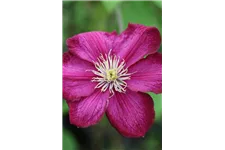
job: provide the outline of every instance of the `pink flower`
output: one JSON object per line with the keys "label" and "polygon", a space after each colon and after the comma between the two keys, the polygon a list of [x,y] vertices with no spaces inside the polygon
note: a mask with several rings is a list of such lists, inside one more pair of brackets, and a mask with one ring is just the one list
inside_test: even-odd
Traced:
{"label": "pink flower", "polygon": [[153,101],[151,97],[143,92],[148,92],[161,93],[162,89],[162,58],[161,54],[157,52],[161,43],[161,37],[157,28],[144,26],[139,24],[129,24],[127,29],[120,34],[118,36],[116,32],[109,33],[100,31],[87,32],[79,34],[72,37],[67,40],[67,44],[69,51],[63,54],[63,96],[69,107],[69,115],[71,124],[75,125],[78,127],[88,127],[99,122],[103,116],[105,112],[112,126],[116,128],[119,133],[126,137],[140,137],[144,136],[153,123],[155,115]]}

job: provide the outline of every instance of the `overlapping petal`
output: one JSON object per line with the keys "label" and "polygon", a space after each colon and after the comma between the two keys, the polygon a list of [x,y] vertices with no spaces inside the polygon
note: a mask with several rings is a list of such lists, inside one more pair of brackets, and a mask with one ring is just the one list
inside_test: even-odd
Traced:
{"label": "overlapping petal", "polygon": [[103,94],[100,90],[96,90],[93,94],[88,97],[84,98],[80,101],[76,102],[68,102],[69,109],[69,113],[70,123],[79,127],[87,127],[95,124],[98,123],[103,116],[107,107],[108,103],[109,92],[103,92]]}
{"label": "overlapping petal", "polygon": [[97,61],[97,59],[100,55],[101,54],[108,54],[108,53],[112,48],[112,44],[117,34],[116,32],[109,33],[105,32],[97,31],[92,31],[94,32],[89,32],[78,34],[68,39],[67,42],[68,49],[73,53],[77,55],[81,58],[90,62],[95,61]]}
{"label": "overlapping petal", "polygon": [[90,70],[91,70],[95,69],[93,64],[84,60],[81,59],[75,55],[71,54],[70,52],[67,52],[63,54],[63,98],[67,100],[68,101],[74,101],[79,100],[80,97],[87,96],[91,94],[94,90],[94,88],[96,85],[96,83],[91,82],[91,80],[94,75]]}
{"label": "overlapping petal", "polygon": [[137,24],[129,24],[126,30],[121,33],[115,40],[113,44],[113,53],[114,53],[119,56],[125,60],[128,67],[135,63],[141,59],[146,55],[155,53],[159,48],[161,43],[161,37],[160,33],[157,28],[153,27],[148,27],[143,25]]}
{"label": "overlapping petal", "polygon": [[149,92],[153,92],[157,94],[162,92],[162,56],[160,53],[156,53],[148,56],[147,58],[143,59],[130,67],[128,72],[135,73],[131,75],[131,80],[127,80],[127,82],[128,88],[134,91]]}
{"label": "overlapping petal", "polygon": [[144,136],[153,123],[155,115],[153,102],[152,98],[148,95],[144,93],[134,92],[128,89],[127,88],[126,94],[116,92],[114,96],[113,97],[109,99],[109,105],[106,112],[108,118],[111,124],[117,129],[119,133],[126,137],[140,137]]}

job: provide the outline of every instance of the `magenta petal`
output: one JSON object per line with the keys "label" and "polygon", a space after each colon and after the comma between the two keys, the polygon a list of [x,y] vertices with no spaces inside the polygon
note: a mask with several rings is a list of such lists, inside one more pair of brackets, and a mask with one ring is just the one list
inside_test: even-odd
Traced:
{"label": "magenta petal", "polygon": [[83,60],[72,54],[68,52],[67,52],[63,54],[63,98],[68,101],[75,101],[80,99],[78,98],[85,96],[89,96],[94,90],[95,85],[96,87],[96,83],[91,82],[91,80],[94,75],[91,71],[86,71],[89,70],[93,70],[94,68],[93,64],[84,60]]}
{"label": "magenta petal", "polygon": [[77,126],[78,127],[87,127],[95,124],[98,123],[103,116],[105,111],[107,107],[108,102],[109,92],[104,92],[103,94],[100,90],[96,90],[91,96],[84,98],[80,101],[76,102],[70,102],[68,103],[69,109],[69,113],[70,123]]}
{"label": "magenta petal", "polygon": [[89,32],[78,34],[72,37],[67,40],[67,45],[70,51],[75,54],[79,56],[81,58],[86,60],[90,62],[95,61],[96,61],[100,54],[108,54],[109,50],[112,49],[112,43],[114,40],[117,34],[116,32],[109,33],[105,32],[97,31],[92,31],[94,32]]}
{"label": "magenta petal", "polygon": [[64,78],[81,79],[89,79],[91,80],[94,75],[90,70],[95,70],[95,68],[93,64],[89,62],[82,59],[81,59],[75,55],[74,55],[69,52],[65,52],[63,55],[63,76]]}
{"label": "magenta petal", "polygon": [[81,97],[90,96],[88,95],[92,94],[95,89],[96,84],[86,80],[79,80],[79,81],[67,79],[63,79],[63,98],[67,101],[79,101]]}
{"label": "magenta petal", "polygon": [[159,49],[161,42],[161,37],[160,33],[157,28],[153,27],[148,27],[143,25],[137,24],[129,24],[126,30],[121,33],[116,39],[114,42],[113,46],[113,52],[125,60],[128,67],[144,57],[145,55],[154,53]]}
{"label": "magenta petal", "polygon": [[129,72],[133,73],[135,73],[131,75],[131,80],[127,80],[127,82],[128,88],[132,90],[132,91],[151,92],[153,92],[157,94],[162,92],[162,55],[159,53],[149,55],[146,59],[143,59],[138,62],[130,67],[129,68]]}
{"label": "magenta petal", "polygon": [[144,136],[153,123],[155,114],[154,109],[153,102],[152,98],[148,95],[144,93],[137,93],[132,91],[128,89],[125,94],[123,93],[118,93],[117,91],[113,97],[109,99],[109,104],[106,113],[109,120],[112,125],[113,126],[117,129],[119,133],[126,137],[140,137]]}

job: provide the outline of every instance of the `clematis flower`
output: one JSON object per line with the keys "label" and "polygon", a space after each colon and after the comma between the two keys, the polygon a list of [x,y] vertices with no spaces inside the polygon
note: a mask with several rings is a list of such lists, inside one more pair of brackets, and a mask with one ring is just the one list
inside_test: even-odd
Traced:
{"label": "clematis flower", "polygon": [[69,113],[70,123],[78,127],[88,127],[99,122],[105,113],[112,126],[116,128],[119,133],[126,137],[140,137],[144,136],[153,123],[155,115],[153,100],[146,92],[153,92],[158,94],[162,92],[162,58],[161,54],[157,52],[161,43],[161,37],[158,29],[154,27],[150,27],[138,24],[128,24],[127,29],[118,35],[115,31],[111,33],[99,31],[88,32],[75,35],[67,40],[67,44],[69,51],[63,54],[63,98],[66,100],[69,107]]}

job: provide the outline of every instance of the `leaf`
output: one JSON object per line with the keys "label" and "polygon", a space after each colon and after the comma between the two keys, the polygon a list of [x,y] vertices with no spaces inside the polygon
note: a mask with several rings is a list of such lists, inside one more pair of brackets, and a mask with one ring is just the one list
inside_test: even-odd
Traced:
{"label": "leaf", "polygon": [[74,0],[62,0],[62,4],[71,3],[72,2],[73,4]]}
{"label": "leaf", "polygon": [[149,26],[154,26],[158,28],[161,33],[162,29],[162,10],[158,7],[151,1],[133,1],[125,2],[125,1],[121,3],[121,9],[123,21],[124,28],[125,30],[129,22],[131,23],[135,23],[142,24]]}
{"label": "leaf", "polygon": [[160,8],[162,8],[162,1],[151,1],[155,3],[155,5],[156,5]]}
{"label": "leaf", "polygon": [[67,104],[65,100],[63,100],[63,114],[68,113],[68,111],[69,109]]}
{"label": "leaf", "polygon": [[120,1],[101,1],[108,13],[109,13],[113,12],[116,7]]}
{"label": "leaf", "polygon": [[69,14],[67,9],[68,5],[68,2],[63,2],[63,51],[66,51],[66,43],[65,42],[68,37],[68,32],[66,32],[67,30],[68,24],[69,20],[68,22],[69,18],[68,20]]}
{"label": "leaf", "polygon": [[158,150],[161,148],[159,147],[160,143],[159,140],[152,138],[147,140],[149,141],[147,142],[146,143],[147,147],[151,150],[155,150],[158,149]]}
{"label": "leaf", "polygon": [[76,140],[72,135],[70,132],[65,129],[63,129],[63,150],[78,150],[78,145]]}
{"label": "leaf", "polygon": [[[88,4],[89,4],[88,2],[80,1],[75,1],[77,2],[72,1],[73,5],[74,4],[72,8],[71,9],[71,14],[70,18],[71,18],[70,22],[72,27],[75,27],[70,30],[75,32],[70,35],[73,35],[74,33],[78,33],[86,31],[87,26],[90,22],[89,17],[90,13]],[[85,10],[87,11],[84,11]]]}
{"label": "leaf", "polygon": [[162,118],[162,94],[156,94],[149,92],[148,94],[151,96],[154,102],[155,114],[155,119],[156,121],[160,121]]}
{"label": "leaf", "polygon": [[92,30],[97,31],[95,30],[106,31],[107,29],[106,23],[108,20],[108,15],[107,11],[102,4],[103,3],[97,2],[91,2],[90,4],[91,6],[89,10],[89,23],[85,26],[87,26],[86,30],[89,31],[94,31]]}

